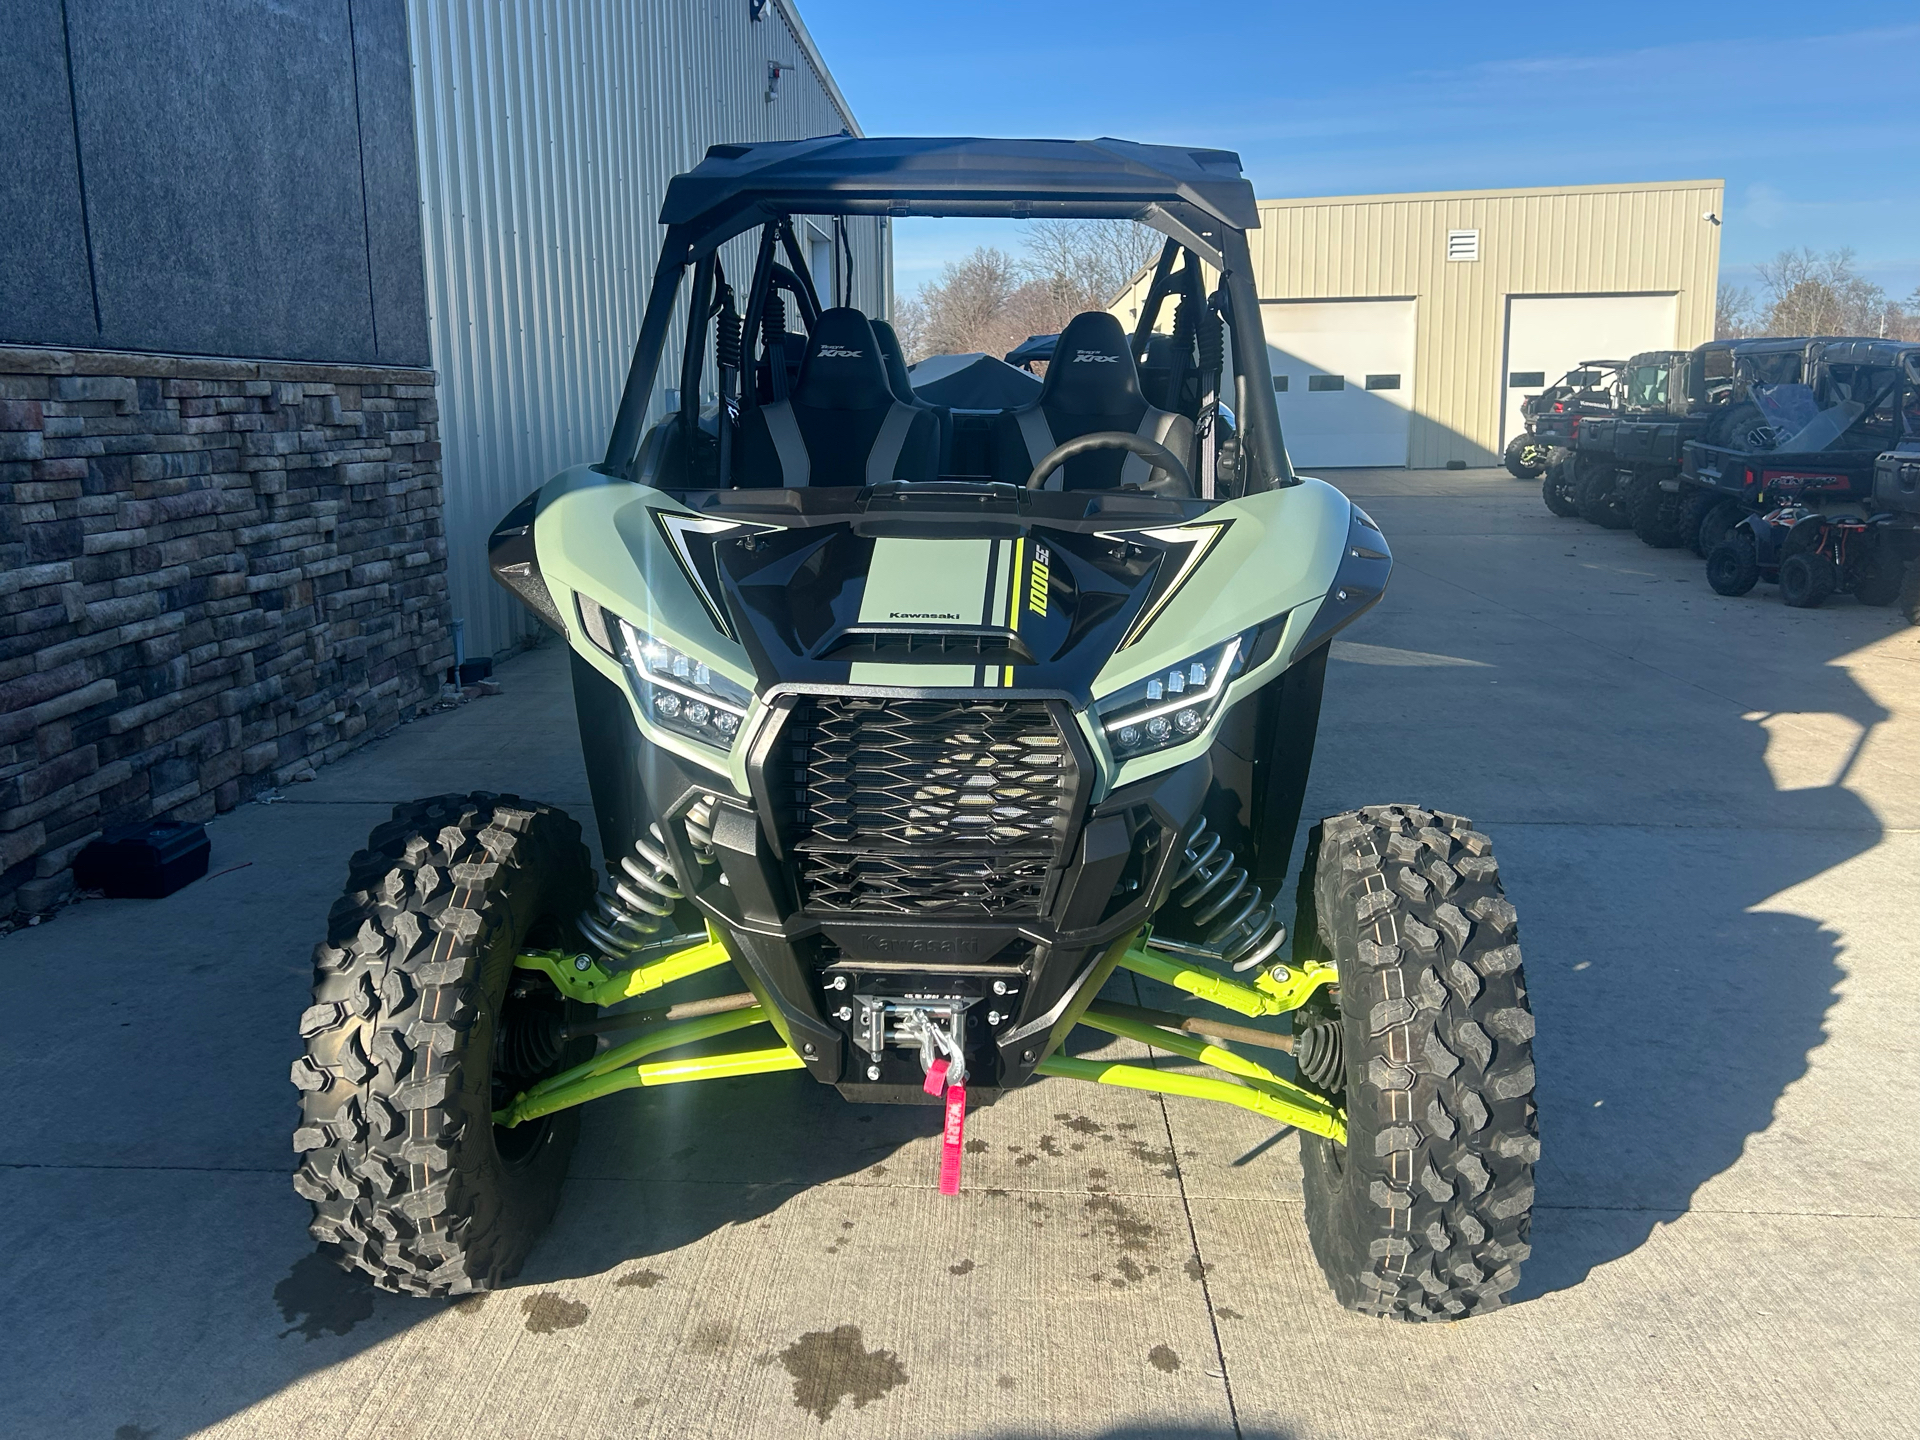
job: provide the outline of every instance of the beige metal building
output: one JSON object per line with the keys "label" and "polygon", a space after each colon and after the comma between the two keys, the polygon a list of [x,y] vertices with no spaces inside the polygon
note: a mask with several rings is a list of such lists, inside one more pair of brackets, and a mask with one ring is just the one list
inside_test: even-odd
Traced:
{"label": "beige metal building", "polygon": [[[1491,465],[1520,427],[1519,403],[1581,361],[1661,348],[1688,348],[1713,337],[1723,182],[1703,181],[1468,191],[1261,201],[1261,228],[1250,236],[1281,416],[1291,456],[1300,467]],[[1125,322],[1137,317],[1144,276],[1113,307]]]}

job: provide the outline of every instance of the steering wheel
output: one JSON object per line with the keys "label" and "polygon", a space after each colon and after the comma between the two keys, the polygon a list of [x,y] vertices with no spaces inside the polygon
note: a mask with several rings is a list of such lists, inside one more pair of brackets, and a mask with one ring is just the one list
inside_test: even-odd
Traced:
{"label": "steering wheel", "polygon": [[1033,469],[1026,482],[1027,488],[1041,489],[1053,472],[1071,458],[1097,450],[1122,449],[1142,457],[1154,468],[1164,471],[1177,480],[1186,495],[1194,493],[1191,478],[1183,461],[1166,446],[1133,433],[1110,431],[1089,433],[1063,443],[1047,453]]}

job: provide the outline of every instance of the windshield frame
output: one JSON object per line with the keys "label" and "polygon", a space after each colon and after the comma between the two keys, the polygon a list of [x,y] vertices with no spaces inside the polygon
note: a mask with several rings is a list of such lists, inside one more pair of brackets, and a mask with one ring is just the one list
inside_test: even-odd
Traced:
{"label": "windshield frame", "polygon": [[[1218,270],[1221,315],[1227,326],[1243,472],[1242,494],[1298,483],[1284,446],[1246,232],[1187,203],[1124,203],[1068,198],[1049,203],[981,200],[976,207],[1012,219],[1130,219],[1154,229]],[[718,245],[753,225],[693,232],[686,224],[668,226],[616,418],[598,472],[629,479],[642,442],[647,410],[681,291],[688,291],[689,314],[701,315],[712,302]],[[784,201],[772,196],[763,198],[755,216],[761,232],[751,293],[757,293],[777,248],[785,251],[785,266],[811,295],[815,293],[801,245],[787,247],[781,235],[796,216],[891,213],[869,198],[837,205],[811,194]],[[706,326],[690,324],[681,366],[697,374]],[[687,405],[698,405],[699,387],[682,385],[684,425],[695,424]],[[942,213],[968,213],[957,198]]]}

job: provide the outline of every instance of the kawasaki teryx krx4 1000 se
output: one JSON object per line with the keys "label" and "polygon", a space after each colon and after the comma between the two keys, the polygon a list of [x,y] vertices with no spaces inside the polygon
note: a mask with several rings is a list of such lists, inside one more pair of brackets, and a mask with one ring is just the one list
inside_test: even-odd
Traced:
{"label": "kawasaki teryx krx4 1000 se", "polygon": [[[1249,247],[1256,202],[1232,153],[1126,143],[836,138],[716,149],[667,191],[662,253],[605,459],[560,473],[513,510],[492,537],[493,573],[566,642],[608,882],[598,887],[577,823],[549,804],[486,792],[400,804],[357,856],[317,954],[314,1002],[303,1018],[298,1188],[314,1205],[313,1233],[385,1287],[428,1296],[487,1289],[514,1275],[555,1207],[584,1101],[624,1089],[801,1068],[851,1100],[945,1105],[943,1189],[958,1190],[965,1108],[1041,1078],[1115,1085],[1241,1106],[1302,1133],[1307,1229],[1336,1296],[1352,1309],[1410,1320],[1459,1318],[1500,1304],[1528,1251],[1536,1131],[1529,1009],[1514,921],[1488,837],[1461,816],[1406,803],[1329,816],[1308,831],[1290,934],[1278,907],[1298,826],[1331,638],[1381,598],[1392,559],[1375,523],[1331,486],[1293,473],[1280,434]],[[996,413],[950,413],[916,400],[885,322],[822,302],[795,217],[943,215],[1131,219],[1166,236],[1133,334],[1104,312],[1072,319],[1030,404]],[[1101,1000],[1119,968],[1229,1013],[1225,1020]],[[1066,1053],[1076,1025],[1137,1041],[1173,1063],[1122,1063]],[[707,970],[730,970],[738,994],[610,1009]],[[679,409],[647,424],[663,392]]]}

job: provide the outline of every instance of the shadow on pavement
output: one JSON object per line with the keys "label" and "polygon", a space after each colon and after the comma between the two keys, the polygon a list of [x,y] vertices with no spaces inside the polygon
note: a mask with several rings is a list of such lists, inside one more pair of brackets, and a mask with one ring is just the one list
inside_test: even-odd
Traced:
{"label": "shadow on pavement", "polygon": [[[1657,1226],[1677,1218],[1772,1125],[1783,1093],[1806,1074],[1838,995],[1840,936],[1810,917],[1761,909],[1771,898],[1867,853],[1884,838],[1880,817],[1848,784],[1852,761],[1889,713],[1834,661],[1889,633],[1885,613],[1846,603],[1803,619],[1766,590],[1738,602],[1708,592],[1698,558],[1566,520],[1536,542],[1526,514],[1491,535],[1470,506],[1450,521],[1441,507],[1488,493],[1479,477],[1449,477],[1444,498],[1394,477],[1340,479],[1395,536],[1394,521],[1419,506],[1419,540],[1396,547],[1395,588],[1353,636],[1368,645],[1399,647],[1380,662],[1331,666],[1312,814],[1403,797],[1466,812],[1493,835],[1520,925],[1535,1013],[1542,1149],[1533,1250],[1516,1301],[1561,1291],[1644,1244]],[[1767,715],[1844,716],[1862,737],[1826,783],[1783,789],[1768,762]],[[1392,658],[1430,652],[1447,662],[1425,669]],[[1399,745],[1382,791],[1380,750]],[[1559,551],[1590,563],[1558,572]],[[1523,554],[1502,549],[1525,536]]]}

